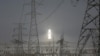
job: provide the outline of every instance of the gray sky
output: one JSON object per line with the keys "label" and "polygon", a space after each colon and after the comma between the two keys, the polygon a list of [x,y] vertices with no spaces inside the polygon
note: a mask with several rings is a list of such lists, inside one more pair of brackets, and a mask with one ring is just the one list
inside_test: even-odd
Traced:
{"label": "gray sky", "polygon": [[[47,20],[43,21],[47,16],[48,18],[48,14],[49,16],[50,14],[60,2],[62,0],[44,0],[42,3],[44,4],[40,6],[38,4],[36,5],[37,13],[41,13],[43,15],[37,15],[37,21],[38,23],[42,21],[44,22],[40,24],[39,23],[38,28],[39,38],[42,40],[46,40],[47,38],[47,31],[50,27],[51,28],[53,35],[56,38],[54,39],[59,39],[63,31],[64,31],[64,36],[66,41],[75,42],[77,42],[79,34],[81,28],[82,22],[84,16],[84,12],[86,8],[86,1],[82,0],[80,0],[78,4],[77,3],[77,7],[73,7],[72,3],[71,5],[71,0],[64,0],[64,1],[60,7],[56,10],[56,12],[51,15]],[[12,35],[13,33],[12,31],[14,27],[15,27],[13,23],[16,22],[18,22],[20,18],[22,10],[23,4],[23,0],[0,0],[0,42],[4,42],[13,40],[12,39]],[[21,17],[25,20],[22,22],[29,23],[30,18],[29,17],[25,19],[25,15]],[[30,6],[25,6],[24,10],[24,14],[23,12],[24,15],[26,11],[30,9],[26,9]],[[24,26],[28,28],[29,27],[28,25],[30,24],[27,24],[27,26]],[[28,37],[23,38],[26,39],[28,39]],[[28,0],[25,2],[29,2]],[[40,0],[36,0],[37,2]]]}

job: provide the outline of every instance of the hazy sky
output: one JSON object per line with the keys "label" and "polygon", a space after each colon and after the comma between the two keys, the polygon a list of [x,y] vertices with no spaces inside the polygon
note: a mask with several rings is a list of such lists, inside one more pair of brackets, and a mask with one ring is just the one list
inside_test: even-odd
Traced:
{"label": "hazy sky", "polygon": [[[36,4],[37,13],[39,13],[42,15],[37,15],[37,23],[38,23],[42,21],[43,21],[43,22],[38,25],[38,29],[39,37],[41,40],[46,40],[47,38],[47,31],[50,27],[51,28],[53,35],[55,39],[59,39],[63,31],[64,31],[64,37],[66,41],[75,42],[77,42],[81,27],[83,18],[84,16],[84,12],[86,8],[86,1],[82,0],[81,0],[78,2],[76,7],[73,7],[73,3],[72,5],[71,0],[64,0],[64,1],[60,7],[46,20],[44,21],[43,20],[50,15],[50,14],[57,6],[62,0],[45,0],[41,3],[44,5],[40,5]],[[0,42],[11,41],[13,37],[12,38],[13,32],[13,28],[17,26],[18,25],[13,24],[19,22],[20,17],[21,17],[23,4],[23,0],[0,0]],[[22,16],[22,17],[24,20],[23,22],[28,24],[24,27],[29,28],[29,25],[30,17],[27,16],[25,15]],[[24,13],[23,14],[27,13],[30,7],[30,5],[27,6],[27,4],[24,9]],[[25,1],[25,3],[29,3],[29,0],[26,1],[26,0]],[[39,3],[40,0],[36,0],[37,2],[35,3]],[[26,39],[28,39],[28,37],[23,38]],[[25,16],[27,17],[25,19]]]}

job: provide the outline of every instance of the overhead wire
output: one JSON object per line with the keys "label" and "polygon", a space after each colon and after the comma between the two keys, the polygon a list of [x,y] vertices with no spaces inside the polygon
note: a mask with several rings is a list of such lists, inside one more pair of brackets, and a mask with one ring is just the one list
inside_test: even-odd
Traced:
{"label": "overhead wire", "polygon": [[63,4],[64,0],[61,0],[61,1],[51,13],[44,19],[40,22],[37,24],[40,25],[41,24],[50,18],[59,8],[62,4]]}

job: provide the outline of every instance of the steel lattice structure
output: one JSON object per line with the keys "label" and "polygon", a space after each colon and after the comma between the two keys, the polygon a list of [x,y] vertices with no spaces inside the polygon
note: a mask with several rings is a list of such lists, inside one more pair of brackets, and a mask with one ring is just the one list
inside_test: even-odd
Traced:
{"label": "steel lattice structure", "polygon": [[85,48],[92,48],[88,46],[91,42],[93,47],[92,49],[93,49],[91,52],[93,56],[100,56],[100,34],[99,36],[100,32],[100,21],[99,23],[100,17],[100,13],[99,15],[100,11],[99,12],[100,1],[98,0],[87,0],[87,7],[85,13],[83,22],[82,27],[81,29],[79,38],[76,50],[76,56],[85,56],[86,53],[83,52],[87,49]]}
{"label": "steel lattice structure", "polygon": [[19,56],[23,55],[24,52],[23,47],[23,41],[22,36],[24,36],[23,30],[25,30],[24,26],[23,28],[24,23],[15,23],[19,25],[13,29],[13,33],[15,33],[11,36],[15,39],[13,39],[13,43],[15,46],[14,56],[15,55],[19,55]]}
{"label": "steel lattice structure", "polygon": [[28,48],[29,55],[31,52],[32,42],[32,38],[35,39],[37,44],[36,49],[36,53],[39,54],[39,40],[38,35],[37,26],[36,13],[35,0],[31,0],[31,15],[30,28],[29,35]]}

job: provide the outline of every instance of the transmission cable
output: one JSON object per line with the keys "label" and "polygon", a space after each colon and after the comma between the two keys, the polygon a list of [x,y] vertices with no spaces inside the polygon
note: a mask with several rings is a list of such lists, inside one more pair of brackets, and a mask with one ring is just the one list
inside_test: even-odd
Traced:
{"label": "transmission cable", "polygon": [[51,13],[43,20],[39,23],[37,24],[39,25],[46,21],[47,20],[57,11],[59,7],[63,4],[64,0],[61,0],[61,1]]}

